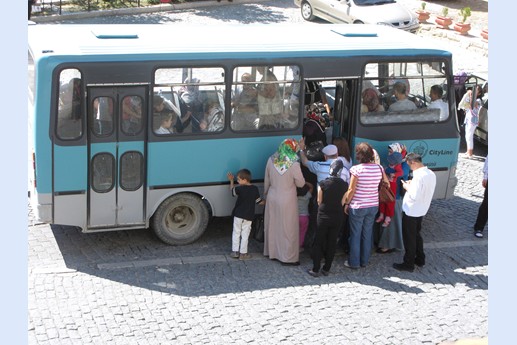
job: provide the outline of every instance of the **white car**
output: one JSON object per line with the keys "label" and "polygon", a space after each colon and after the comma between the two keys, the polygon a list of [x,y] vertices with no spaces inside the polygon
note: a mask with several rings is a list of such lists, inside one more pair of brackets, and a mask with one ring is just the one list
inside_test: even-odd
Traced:
{"label": "white car", "polygon": [[397,28],[414,33],[419,27],[419,22],[416,14],[394,0],[294,0],[294,3],[301,8],[301,14],[304,19],[309,21],[313,20],[317,17],[333,23],[370,24],[388,25]]}

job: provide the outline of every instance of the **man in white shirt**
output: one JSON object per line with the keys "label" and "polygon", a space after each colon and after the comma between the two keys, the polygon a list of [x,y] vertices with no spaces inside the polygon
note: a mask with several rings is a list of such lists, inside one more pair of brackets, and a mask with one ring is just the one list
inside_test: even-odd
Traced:
{"label": "man in white shirt", "polygon": [[413,179],[408,181],[403,181],[403,187],[406,191],[403,200],[402,208],[403,214],[402,224],[403,240],[405,252],[403,263],[394,263],[393,267],[400,271],[406,271],[413,272],[415,264],[420,267],[425,266],[425,256],[423,248],[423,239],[420,233],[422,225],[423,218],[428,211],[432,200],[436,184],[436,175],[422,163],[421,156],[415,153],[409,153],[406,157],[406,161],[413,173]]}
{"label": "man in white shirt", "polygon": [[449,107],[447,103],[443,101],[442,96],[443,98],[443,90],[441,86],[439,85],[433,85],[430,90],[430,95],[431,101],[428,107],[428,108],[433,109],[439,109],[440,111],[439,120],[442,121],[447,119],[449,115]]}

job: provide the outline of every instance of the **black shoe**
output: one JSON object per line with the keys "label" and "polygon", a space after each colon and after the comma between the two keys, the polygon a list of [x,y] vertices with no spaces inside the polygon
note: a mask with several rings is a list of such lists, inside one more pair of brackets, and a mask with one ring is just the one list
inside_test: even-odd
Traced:
{"label": "black shoe", "polygon": [[324,276],[328,276],[330,272],[323,269],[322,269],[320,273]]}
{"label": "black shoe", "polygon": [[425,264],[425,262],[415,262],[415,265],[419,267],[423,267]]}
{"label": "black shoe", "polygon": [[401,271],[413,272],[414,270],[414,268],[407,265],[403,263],[395,263],[392,265],[394,269]]}
{"label": "black shoe", "polygon": [[315,272],[311,269],[307,270],[307,273],[313,277],[319,277],[320,275],[320,273],[319,272]]}

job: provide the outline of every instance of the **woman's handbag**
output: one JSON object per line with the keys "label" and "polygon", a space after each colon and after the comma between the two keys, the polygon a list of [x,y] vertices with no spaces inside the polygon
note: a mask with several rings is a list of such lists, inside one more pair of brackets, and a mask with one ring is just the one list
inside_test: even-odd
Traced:
{"label": "woman's handbag", "polygon": [[258,214],[260,215],[256,215],[256,216],[252,223],[252,232],[251,237],[262,244],[264,241],[264,215],[262,214]]}
{"label": "woman's handbag", "polygon": [[381,180],[379,184],[379,202],[381,203],[385,203],[394,202],[395,200],[395,196],[392,190],[391,190],[389,181],[387,181],[387,178],[382,168],[382,167],[379,166],[381,170],[382,174],[382,176]]}

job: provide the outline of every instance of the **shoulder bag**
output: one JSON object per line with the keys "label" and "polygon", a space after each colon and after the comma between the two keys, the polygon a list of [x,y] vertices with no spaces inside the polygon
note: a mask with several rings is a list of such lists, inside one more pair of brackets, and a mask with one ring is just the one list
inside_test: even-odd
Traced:
{"label": "shoulder bag", "polygon": [[381,203],[385,203],[394,202],[395,200],[395,196],[393,192],[390,187],[390,184],[384,171],[382,167],[379,165],[380,171],[381,169],[382,176],[381,180],[379,184],[379,202]]}

